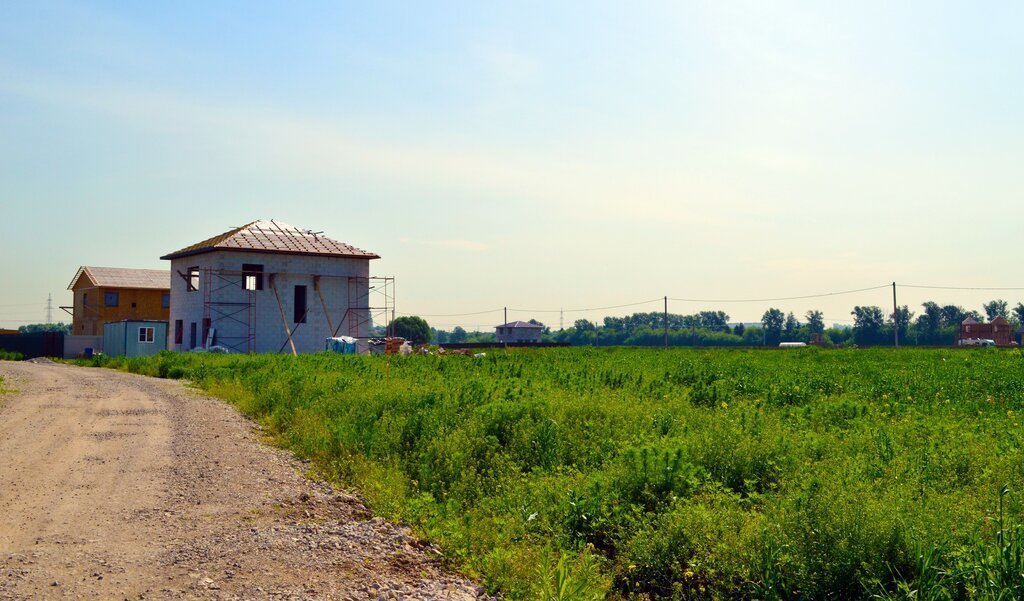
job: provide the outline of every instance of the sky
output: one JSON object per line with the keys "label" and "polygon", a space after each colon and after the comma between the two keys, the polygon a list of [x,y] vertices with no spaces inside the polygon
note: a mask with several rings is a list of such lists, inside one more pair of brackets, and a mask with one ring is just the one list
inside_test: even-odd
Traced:
{"label": "sky", "polygon": [[[48,293],[56,306],[71,304],[67,286],[80,265],[168,268],[159,256],[256,219],[277,219],[378,253],[371,273],[396,277],[398,313],[424,315],[435,327],[489,328],[503,320],[537,318],[550,325],[660,308],[668,295],[670,312],[724,309],[734,321],[757,321],[769,305],[797,313],[822,309],[828,323],[849,321],[853,304],[892,307],[891,288],[794,301],[705,302],[712,299],[769,299],[902,284],[999,288],[1024,287],[1019,267],[1024,226],[1024,43],[1021,2],[780,2],[760,2],[303,2],[13,2],[3,5],[0,33],[0,328],[43,321]],[[944,290],[901,288],[898,301],[916,311],[925,299],[979,309],[986,299],[1024,300],[1023,290]]]}

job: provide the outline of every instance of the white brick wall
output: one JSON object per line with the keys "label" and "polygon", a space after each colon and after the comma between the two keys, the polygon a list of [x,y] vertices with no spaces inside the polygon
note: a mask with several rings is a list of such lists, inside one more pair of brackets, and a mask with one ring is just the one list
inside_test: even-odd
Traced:
{"label": "white brick wall", "polygon": [[[201,346],[206,277],[202,280],[199,291],[188,292],[186,282],[177,272],[186,274],[190,266],[240,272],[243,264],[260,264],[264,266],[263,289],[255,292],[255,330],[256,352],[291,352],[284,323],[271,283],[272,274],[292,337],[298,352],[318,352],[324,350],[324,339],[333,335],[322,303],[314,287],[313,274],[321,275],[320,286],[331,322],[341,335],[367,336],[369,324],[365,324],[356,332],[350,332],[350,326],[367,318],[357,319],[351,312],[343,324],[349,300],[348,283],[346,276],[369,277],[369,260],[323,256],[312,256],[232,251],[216,251],[173,260],[171,264],[172,276],[170,318],[171,330],[180,319],[183,327],[182,345],[175,344],[174,332],[169,333],[168,343],[170,350],[189,350],[190,323],[196,323],[197,346]],[[242,306],[212,305],[212,322],[220,345],[244,344],[240,338],[246,335],[247,313]],[[213,302],[245,303],[246,294],[240,285],[228,284],[213,275],[211,293]],[[294,290],[296,285],[305,285],[307,289],[307,308],[306,323],[294,323]],[[357,282],[361,306],[366,306],[368,294],[366,279]],[[242,308],[237,321],[227,317],[218,318],[217,311],[229,313]],[[221,274],[240,284],[242,274]]]}

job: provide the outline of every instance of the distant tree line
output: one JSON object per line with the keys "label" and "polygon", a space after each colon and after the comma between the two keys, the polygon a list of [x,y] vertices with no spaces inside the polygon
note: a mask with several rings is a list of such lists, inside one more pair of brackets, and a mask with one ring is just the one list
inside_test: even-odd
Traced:
{"label": "distant tree line", "polygon": [[[758,325],[730,324],[730,316],[723,311],[703,311],[692,314],[667,314],[669,346],[776,346],[782,342],[810,342],[816,337],[825,346],[881,346],[894,344],[894,328],[902,345],[953,345],[963,319],[970,317],[981,323],[1003,315],[1016,331],[1024,321],[1024,302],[1011,308],[1006,300],[993,300],[984,304],[981,312],[950,304],[942,305],[932,301],[923,303],[920,315],[901,305],[894,314],[876,306],[855,306],[851,312],[852,327],[826,327],[822,311],[812,309],[799,318],[792,312],[786,313],[777,308],[766,309]],[[599,345],[660,346],[664,344],[666,315],[662,312],[643,312],[621,317],[605,317],[600,324],[580,318],[569,328],[553,331],[546,325],[542,335],[544,341],[569,343],[575,345]],[[494,332],[469,332],[458,326],[449,331],[429,327],[431,343],[494,342]],[[531,318],[530,323],[545,325]]]}
{"label": "distant tree line", "polygon": [[19,333],[26,334],[45,332],[55,332],[62,333],[66,335],[70,335],[72,326],[73,325],[61,322],[56,323],[45,323],[27,324],[19,327],[18,329]]}

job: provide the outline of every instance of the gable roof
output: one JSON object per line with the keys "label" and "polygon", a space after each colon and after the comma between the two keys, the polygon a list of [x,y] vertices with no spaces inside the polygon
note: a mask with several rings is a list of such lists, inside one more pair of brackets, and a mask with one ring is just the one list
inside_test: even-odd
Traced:
{"label": "gable roof", "polygon": [[514,321],[508,323],[496,326],[498,328],[532,328],[543,329],[544,326],[521,321]]}
{"label": "gable roof", "polygon": [[993,319],[992,319],[990,323],[993,324],[1004,325],[1008,325],[1008,321],[1002,316],[997,316]]}
{"label": "gable roof", "polygon": [[972,317],[966,317],[962,322],[963,325],[973,325],[978,324],[978,321],[976,320]]}
{"label": "gable roof", "polygon": [[258,220],[160,257],[169,260],[209,252],[224,250],[309,255],[324,255],[370,259],[381,258],[377,255],[335,240],[310,230],[303,230],[279,221],[269,220]]}
{"label": "gable roof", "polygon": [[130,289],[153,289],[170,290],[170,270],[164,270],[81,266],[69,285],[67,290],[72,290],[84,274],[95,287],[121,288]]}

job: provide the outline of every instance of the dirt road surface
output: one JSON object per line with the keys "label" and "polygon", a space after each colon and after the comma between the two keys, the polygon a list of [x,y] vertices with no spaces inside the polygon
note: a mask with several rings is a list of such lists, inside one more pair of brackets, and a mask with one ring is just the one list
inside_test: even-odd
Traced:
{"label": "dirt road surface", "polygon": [[0,395],[0,599],[75,598],[128,599],[473,599],[485,596],[482,588],[442,567],[433,549],[412,538],[407,530],[371,516],[356,498],[301,476],[302,463],[260,442],[257,428],[228,405],[186,389],[181,384],[111,371],[52,364],[0,362],[0,375],[15,392]]}

